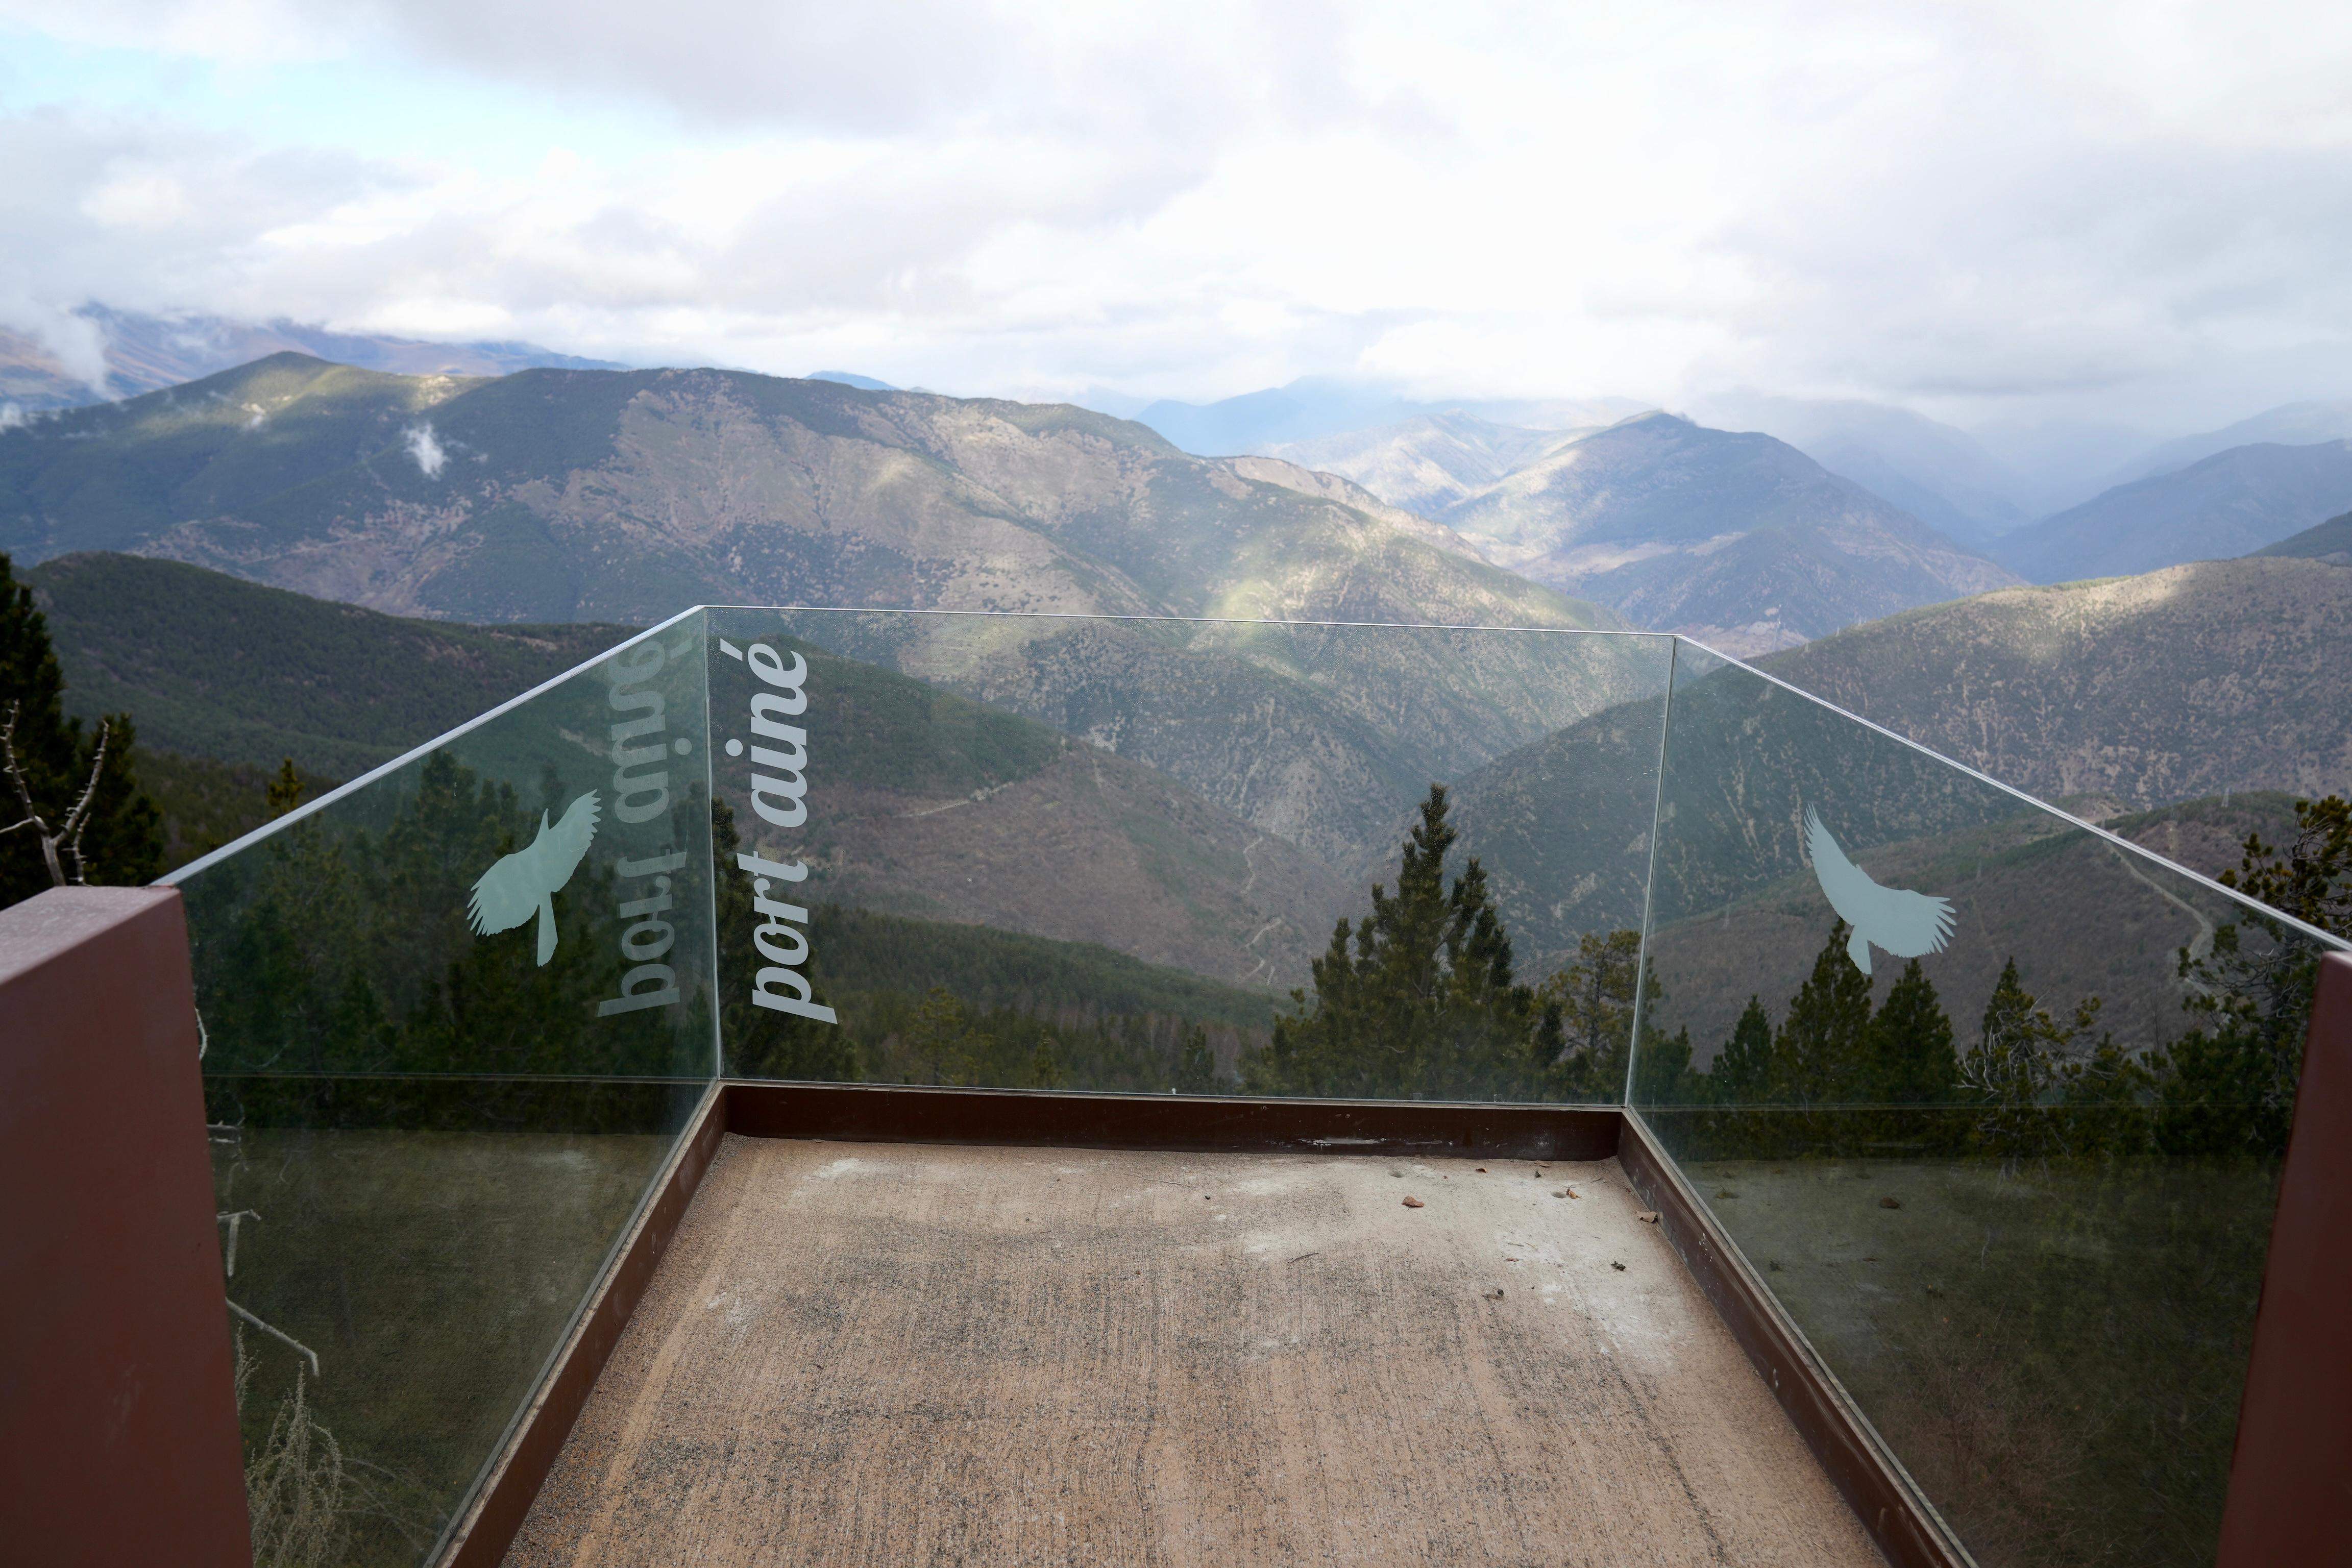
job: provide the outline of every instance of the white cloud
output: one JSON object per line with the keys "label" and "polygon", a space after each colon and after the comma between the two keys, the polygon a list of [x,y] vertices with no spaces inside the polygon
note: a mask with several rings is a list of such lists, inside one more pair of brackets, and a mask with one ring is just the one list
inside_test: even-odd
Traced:
{"label": "white cloud", "polygon": [[[37,29],[298,83],[308,69],[374,72],[383,98],[342,140],[312,145],[63,103],[1,121],[0,258],[0,320],[25,327],[88,298],[434,335],[532,338],[575,353],[802,372],[831,365],[957,391],[1073,389],[1092,384],[1213,396],[1324,370],[1381,374],[1429,392],[1616,393],[1668,400],[1726,384],[1902,400],[1964,417],[2021,405],[2189,420],[2352,386],[2352,283],[2336,261],[2352,243],[2352,10],[1854,3],[1325,7],[1227,0],[1181,8],[941,4],[873,7],[689,0],[661,9],[254,0],[92,0],[65,19],[0,0]],[[537,105],[551,151],[533,163],[404,148],[403,106],[425,79],[471,81],[485,98]],[[563,145],[563,129],[632,103],[655,129],[625,149]]]}
{"label": "white cloud", "polygon": [[446,453],[437,438],[430,421],[408,427],[403,431],[406,448],[425,478],[432,479],[439,476],[446,461]]}

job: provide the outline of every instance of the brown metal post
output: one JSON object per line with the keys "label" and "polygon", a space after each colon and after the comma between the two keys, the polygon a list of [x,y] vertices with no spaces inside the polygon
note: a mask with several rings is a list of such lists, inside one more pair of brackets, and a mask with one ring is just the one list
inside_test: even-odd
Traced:
{"label": "brown metal post", "polygon": [[56,889],[0,912],[0,1190],[8,1194],[5,1291],[0,1291],[0,1550],[9,1562],[109,1568],[137,1563],[249,1568],[250,1550],[226,1310],[204,1110],[187,936],[175,889]]}
{"label": "brown metal post", "polygon": [[2352,955],[2323,959],[2264,1275],[2217,1556],[2219,1568],[2352,1564]]}

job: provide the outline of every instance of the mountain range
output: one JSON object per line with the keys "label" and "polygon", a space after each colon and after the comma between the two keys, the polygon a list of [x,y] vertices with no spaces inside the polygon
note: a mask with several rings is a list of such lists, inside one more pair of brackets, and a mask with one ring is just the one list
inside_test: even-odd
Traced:
{"label": "mountain range", "polygon": [[1402,506],[1417,502],[1487,559],[1532,579],[1603,604],[1637,626],[1681,631],[1735,654],[1768,651],[1910,606],[1964,596],[2017,582],[2011,574],[1770,436],[1713,430],[1675,415],[1648,412],[1592,430],[1546,433],[1456,416],[1423,416],[1374,431],[1278,447],[1286,458],[1334,470]]}
{"label": "mountain range", "polygon": [[[851,624],[819,639],[858,655],[829,729],[853,742],[836,760],[826,820],[863,874],[859,900],[906,913],[1094,941],[1228,981],[1291,984],[1349,889],[1390,874],[1411,795],[1433,777],[1454,782],[1466,850],[1483,857],[1526,966],[1538,973],[1563,961],[1581,931],[1619,928],[1639,918],[1657,752],[1658,699],[1637,693],[1507,746],[1507,726],[1400,756],[1393,734],[1296,698],[1272,729],[1234,719],[1286,695],[1217,651],[1139,644],[1092,626],[1094,640],[1019,645],[1031,670],[998,693],[1037,716],[994,711],[989,754],[1019,763],[981,797],[956,784],[951,744],[921,774],[887,761],[900,751],[932,752],[980,712],[942,693],[909,705],[902,667],[939,659],[938,643],[859,643]],[[2329,656],[2352,632],[2352,569],[2288,557],[2193,565],[2123,582],[2015,589],[1895,616],[1773,657],[1769,672],[2210,872],[2231,864],[2248,827],[2276,828],[2287,793],[2341,791],[2352,776],[2352,681]],[[75,712],[130,709],[141,721],[143,776],[162,793],[190,854],[258,823],[261,768],[291,755],[308,770],[347,777],[612,645],[625,626],[479,626],[385,616],[163,560],[100,554],[58,558],[26,573],[55,635]],[[1248,780],[1327,751],[1397,773],[1342,825],[1272,813]],[[1832,747],[1805,743],[1786,765],[1872,809],[1877,841],[1974,832],[1973,818],[1886,812],[1918,793],[1822,772]],[[1820,931],[1775,910],[1785,890],[1733,917],[1744,952],[1818,947]],[[1151,708],[1170,702],[1244,747],[1153,747]],[[1677,698],[1685,741],[1675,791],[1723,772],[1705,765],[1705,738],[1737,728],[1696,722]],[[1696,1005],[1715,966],[1696,936],[1677,947],[1681,992]],[[1401,634],[1365,632],[1329,649],[1336,668],[1377,674],[1366,647]],[[1733,896],[1699,866],[1676,872],[1698,902]],[[1054,846],[1045,881],[1024,875],[1021,843]],[[957,682],[1000,680],[981,660],[958,664]],[[1412,648],[1443,657],[1462,644],[1421,633]],[[235,784],[242,816],[204,809]],[[911,714],[920,721],[905,745],[887,733]],[[1680,812],[1707,814],[1706,797],[1676,797]],[[1433,726],[1461,725],[1461,714],[1423,713]],[[1720,691],[1742,723],[1752,703]],[[1320,723],[1307,744],[1284,726]]]}
{"label": "mountain range", "polygon": [[1991,547],[1999,560],[2030,580],[2044,583],[2140,574],[2187,562],[2237,557],[2264,548],[2352,507],[2352,440],[2336,439],[2295,446],[2264,443],[2232,447],[2179,468],[2115,487],[2084,503],[2005,535]]}
{"label": "mountain range", "polygon": [[[1041,612],[1014,634],[946,618],[893,622],[871,658],[1076,732],[1088,732],[1092,684],[1116,668],[1150,697],[1101,734],[1112,750],[1158,767],[1248,822],[1337,860],[1465,755],[1484,759],[1656,683],[1657,672],[1613,639],[1484,637],[1434,657],[1424,640],[1221,625],[1148,626],[1041,617],[1096,614],[1615,629],[1616,617],[1436,542],[1443,531],[1292,468],[1194,458],[1143,427],[1073,407],[982,402],[721,372],[527,372],[492,380],[396,377],[281,354],[189,385],[0,432],[0,544],[26,562],[90,548],[167,556],[382,611],[484,621],[653,621],[692,603],[812,604]],[[1223,754],[1233,712],[1260,714],[1259,737],[1246,758]],[[881,633],[835,621],[839,636],[873,641]]]}
{"label": "mountain range", "polygon": [[610,362],[581,358],[516,342],[435,342],[384,335],[336,332],[288,321],[255,323],[193,312],[163,316],[111,310],[93,303],[76,311],[102,342],[103,371],[100,385],[81,379],[90,367],[68,364],[53,348],[31,335],[0,327],[0,405],[13,404],[22,413],[89,405],[186,383],[281,352],[299,353],[361,368],[408,374],[498,375],[530,367],[624,368]]}
{"label": "mountain range", "polygon": [[2164,440],[2110,475],[2109,487],[2179,470],[2231,448],[2256,445],[2304,446],[2352,438],[2352,400],[2309,400],[2284,404],[2216,429]]}
{"label": "mountain range", "polygon": [[[1646,806],[1622,783],[1655,765],[1655,707],[1642,702],[1588,717],[1458,780],[1455,815],[1469,849],[1481,857],[1516,942],[1539,963],[1563,959],[1582,931],[1634,923],[1654,865],[1654,952],[1669,1003],[1658,1015],[1669,1032],[1687,1023],[1704,1061],[1764,976],[1801,977],[1832,918],[1799,849],[1805,812],[1818,808],[1875,879],[1952,896],[1961,930],[1931,974],[1955,1017],[1974,1016],[2008,958],[2019,959],[2032,986],[2134,998],[2131,1013],[2105,1020],[2134,1043],[2178,1036],[2176,949],[2210,939],[2228,906],[1926,756],[1862,732],[1830,710],[1748,671],[1691,654],[1676,683],[1660,801],[1667,828],[1649,860]],[[2352,678],[2336,650],[2352,644],[2352,568],[2284,558],[2189,564],[2136,579],[2011,589],[1853,628],[1762,661],[1769,673],[2209,875],[2235,865],[2245,833],[2293,831],[2287,798],[2344,792],[2352,780]]]}
{"label": "mountain range", "polygon": [[1700,423],[1727,430],[1764,432],[1793,447],[1837,476],[1852,481],[1974,549],[2032,519],[2034,485],[1999,460],[1969,433],[1906,409],[1856,400],[1807,400],[1745,392],[1703,398],[1685,411]]}

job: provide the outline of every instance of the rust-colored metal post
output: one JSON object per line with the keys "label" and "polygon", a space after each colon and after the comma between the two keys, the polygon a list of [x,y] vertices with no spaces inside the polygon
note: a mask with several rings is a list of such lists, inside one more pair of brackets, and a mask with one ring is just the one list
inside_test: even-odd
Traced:
{"label": "rust-colored metal post", "polygon": [[0,1552],[9,1562],[109,1568],[135,1563],[249,1568],[250,1549],[184,918],[174,889],[56,889],[0,912],[0,1188],[7,1196],[0,1336]]}
{"label": "rust-colored metal post", "polygon": [[2264,1276],[2217,1557],[2218,1568],[2263,1568],[2352,1564],[2352,955],[2323,959]]}

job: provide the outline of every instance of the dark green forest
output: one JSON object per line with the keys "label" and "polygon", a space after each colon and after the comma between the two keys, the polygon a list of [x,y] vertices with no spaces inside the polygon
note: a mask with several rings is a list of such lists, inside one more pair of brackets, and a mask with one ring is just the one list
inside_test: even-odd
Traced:
{"label": "dark green forest", "polygon": [[163,837],[161,812],[140,784],[136,727],[129,712],[105,712],[87,726],[66,710],[66,679],[32,588],[16,581],[7,555],[0,552],[0,907],[20,901],[51,887],[71,883],[136,885],[150,880],[162,869]]}

